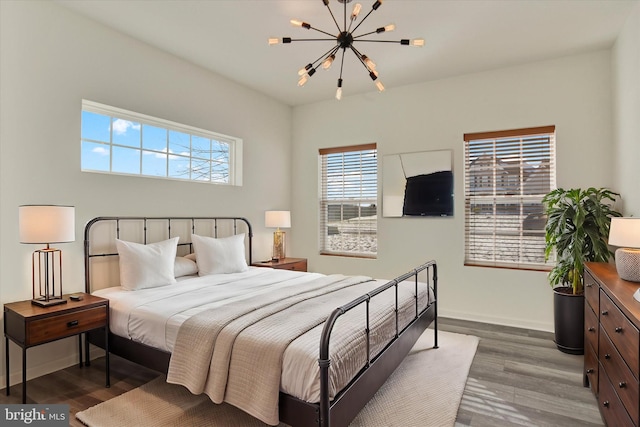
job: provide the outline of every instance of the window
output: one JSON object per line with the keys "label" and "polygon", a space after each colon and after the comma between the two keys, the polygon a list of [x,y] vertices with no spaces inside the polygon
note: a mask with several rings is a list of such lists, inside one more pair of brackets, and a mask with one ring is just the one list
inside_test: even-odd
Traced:
{"label": "window", "polygon": [[482,133],[465,134],[465,265],[479,265],[525,269],[545,269],[544,251],[545,243],[544,227],[546,222],[542,200],[543,196],[556,187],[555,158],[555,126]]}
{"label": "window", "polygon": [[363,145],[324,149],[319,150],[321,182],[320,211],[320,253],[325,254],[367,257],[375,258],[377,251],[377,154],[376,143]]}
{"label": "window", "polygon": [[81,170],[86,171],[141,176],[242,186],[241,172],[242,146],[242,139],[228,136],[88,101],[82,100],[81,150]]}

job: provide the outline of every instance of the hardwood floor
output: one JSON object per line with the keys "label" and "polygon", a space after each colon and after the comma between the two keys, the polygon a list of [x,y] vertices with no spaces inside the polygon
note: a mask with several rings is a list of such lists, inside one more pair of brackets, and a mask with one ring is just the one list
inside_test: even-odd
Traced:
{"label": "hardwood floor", "polygon": [[[589,389],[582,386],[583,356],[567,355],[557,350],[549,333],[451,319],[439,318],[439,329],[478,336],[480,341],[469,375],[458,414],[456,426],[567,426],[603,426],[596,401]],[[28,381],[28,403],[69,403],[71,413],[70,426],[82,426],[73,415],[78,412],[137,387],[156,377],[160,374],[112,355],[111,372],[111,388],[104,388],[104,358],[93,360],[91,367],[81,369],[74,366]],[[21,384],[11,386],[11,396],[0,393],[0,403],[21,403]]]}

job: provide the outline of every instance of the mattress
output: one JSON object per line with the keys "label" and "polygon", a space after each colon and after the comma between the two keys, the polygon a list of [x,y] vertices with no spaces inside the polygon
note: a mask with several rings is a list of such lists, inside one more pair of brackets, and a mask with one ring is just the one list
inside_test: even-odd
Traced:
{"label": "mattress", "polygon": [[[189,318],[204,311],[270,294],[276,289],[290,289],[295,292],[296,287],[326,276],[321,274],[264,268],[250,267],[247,271],[240,273],[188,277],[182,278],[175,284],[155,288],[130,291],[117,287],[102,289],[93,294],[110,299],[110,327],[112,333],[167,352],[172,352],[181,325]],[[289,345],[283,354],[280,390],[309,402],[319,402],[318,351],[322,324],[295,339]],[[332,383],[332,397],[363,368],[367,361],[366,352],[361,351],[366,342],[361,338],[358,350],[349,349],[341,350],[332,348],[332,362],[330,375]],[[395,300],[393,288],[384,292],[390,294],[379,303],[390,307],[389,314],[384,317],[373,317],[371,328],[370,357],[374,357],[396,333],[395,315],[388,301]],[[407,325],[415,314],[415,284],[400,286],[399,298],[401,302],[398,317],[400,330]],[[432,291],[425,283],[419,283],[418,309],[422,310],[434,300]],[[364,305],[343,316],[345,322],[364,322],[366,316]],[[372,280],[362,286],[363,294],[387,282],[386,280]],[[350,301],[336,301],[335,307],[345,304]],[[340,330],[338,325],[333,334],[339,337]]]}

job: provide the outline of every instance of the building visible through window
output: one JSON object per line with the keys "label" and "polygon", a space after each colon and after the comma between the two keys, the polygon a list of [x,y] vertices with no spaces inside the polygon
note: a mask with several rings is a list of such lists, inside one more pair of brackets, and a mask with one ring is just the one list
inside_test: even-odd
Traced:
{"label": "building visible through window", "polygon": [[555,154],[555,126],[469,134],[464,134],[465,148],[465,264],[535,269],[544,267],[545,227],[546,219],[542,202],[543,196],[556,187]]}
{"label": "building visible through window", "polygon": [[377,150],[375,143],[348,147],[339,147],[320,150],[320,178],[321,184],[320,207],[320,253],[326,254],[367,257],[375,257],[377,252]]}

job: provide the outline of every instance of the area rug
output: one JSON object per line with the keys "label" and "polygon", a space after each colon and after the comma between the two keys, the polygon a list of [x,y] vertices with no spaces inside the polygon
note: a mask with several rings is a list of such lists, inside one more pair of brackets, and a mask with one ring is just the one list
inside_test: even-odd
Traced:
{"label": "area rug", "polygon": [[[438,336],[439,349],[433,349],[433,331],[429,328],[419,339],[408,356],[352,423],[351,427],[392,427],[438,427],[453,426],[464,389],[469,370],[478,345],[478,337],[439,331]],[[205,395],[194,396],[184,387],[165,383],[165,377],[160,377],[138,388],[76,414],[77,419],[89,427],[120,427],[124,426],[151,427],[179,426],[185,427],[265,427],[264,423],[230,405],[215,405]]]}

